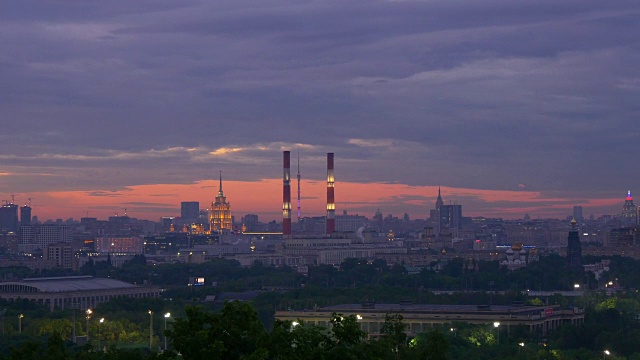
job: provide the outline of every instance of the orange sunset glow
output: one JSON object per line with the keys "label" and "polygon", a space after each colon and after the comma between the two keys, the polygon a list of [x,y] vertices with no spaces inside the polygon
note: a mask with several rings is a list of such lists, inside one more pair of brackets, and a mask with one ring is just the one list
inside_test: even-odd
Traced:
{"label": "orange sunset glow", "polygon": [[[181,201],[200,201],[200,209],[208,209],[218,190],[218,180],[207,180],[189,184],[157,184],[130,186],[117,191],[75,191],[45,192],[29,194],[33,199],[33,213],[42,220],[60,218],[78,218],[86,216],[104,218],[117,214],[122,216],[126,209],[128,216],[156,221],[163,216],[179,216]],[[346,210],[351,214],[358,214],[371,217],[379,207],[384,214],[391,213],[400,217],[405,211],[415,218],[426,218],[435,201],[438,186],[411,186],[404,184],[338,182],[336,186],[336,201],[337,215]],[[445,202],[456,202],[464,205],[464,216],[482,216],[512,218],[521,218],[526,214],[562,217],[569,213],[573,204],[568,199],[546,196],[536,191],[481,190],[464,188],[441,187]],[[244,215],[250,213],[258,214],[262,221],[279,220],[281,216],[282,198],[282,179],[264,179],[259,181],[223,181],[223,188],[237,221]],[[325,216],[326,183],[319,181],[302,181],[301,216]],[[587,208],[617,207],[620,203],[620,198],[589,200],[581,205]],[[292,192],[294,215],[297,204],[294,184]],[[27,201],[18,197],[16,203],[21,204]]]}

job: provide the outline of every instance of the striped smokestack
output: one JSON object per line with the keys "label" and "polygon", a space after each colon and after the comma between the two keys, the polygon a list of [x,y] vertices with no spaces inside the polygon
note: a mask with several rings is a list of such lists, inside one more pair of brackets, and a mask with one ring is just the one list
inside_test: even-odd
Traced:
{"label": "striped smokestack", "polygon": [[290,180],[290,151],[284,151],[283,154],[283,238],[291,238],[291,203]]}
{"label": "striped smokestack", "polygon": [[335,209],[334,186],[334,153],[327,153],[327,209],[326,230],[326,234],[331,235],[335,230]]}

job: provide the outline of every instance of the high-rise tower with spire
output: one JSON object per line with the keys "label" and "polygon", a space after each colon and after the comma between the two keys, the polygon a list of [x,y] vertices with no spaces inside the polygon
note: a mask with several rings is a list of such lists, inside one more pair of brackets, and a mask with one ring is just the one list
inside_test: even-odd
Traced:
{"label": "high-rise tower with spire", "polygon": [[625,201],[623,205],[623,210],[621,216],[621,225],[626,226],[633,226],[637,224],[637,207],[634,203],[632,198],[631,191],[629,190]]}
{"label": "high-rise tower with spire", "polygon": [[430,210],[430,219],[434,222],[439,221],[440,217],[440,212],[441,208],[443,205],[443,201],[441,195],[441,189],[439,185],[438,190],[438,195],[435,204],[435,208]]}
{"label": "high-rise tower with spire", "polygon": [[210,215],[210,228],[211,232],[218,231],[225,231],[223,230],[232,231],[232,223],[231,210],[230,203],[226,201],[226,197],[224,195],[222,185],[222,179],[221,172],[220,170],[219,186],[219,190],[217,195],[215,199],[211,204]]}

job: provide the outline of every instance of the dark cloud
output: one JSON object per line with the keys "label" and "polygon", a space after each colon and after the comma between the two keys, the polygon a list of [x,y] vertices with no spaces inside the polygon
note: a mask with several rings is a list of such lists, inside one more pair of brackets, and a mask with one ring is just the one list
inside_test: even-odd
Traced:
{"label": "dark cloud", "polygon": [[[189,183],[214,177],[221,168],[230,179],[251,180],[280,177],[280,150],[301,145],[305,178],[323,180],[323,153],[335,151],[337,180],[512,190],[525,183],[528,190],[555,191],[570,189],[581,199],[594,192],[632,188],[640,174],[630,157],[637,145],[640,83],[638,38],[640,6],[636,1],[419,1],[220,1],[70,1],[51,3],[9,0],[0,4],[0,110],[1,118],[0,165],[4,174],[1,192],[82,189],[100,194],[138,184]],[[219,149],[238,149],[224,154],[211,155]]]}

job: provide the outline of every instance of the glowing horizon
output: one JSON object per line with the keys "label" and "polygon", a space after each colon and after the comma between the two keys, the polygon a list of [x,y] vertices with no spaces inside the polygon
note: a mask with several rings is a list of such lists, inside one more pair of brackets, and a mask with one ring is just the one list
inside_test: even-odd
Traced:
{"label": "glowing horizon", "polygon": [[[157,221],[164,216],[180,216],[180,202],[185,201],[199,201],[201,210],[208,209],[217,192],[219,184],[217,179],[200,181],[190,184],[155,184],[131,186],[118,190],[89,190],[40,192],[29,194],[33,200],[33,215],[42,220],[61,218],[79,218],[87,216],[102,219],[115,215],[124,215],[125,210],[130,217]],[[463,216],[481,216],[511,219],[523,218],[528,213],[531,217],[562,218],[571,214],[574,200],[527,190],[486,190],[440,186],[445,203],[457,203],[463,205]],[[412,186],[404,184],[340,182],[336,184],[336,214],[341,215],[345,209],[350,214],[358,214],[371,218],[378,208],[386,215],[390,213],[400,217],[406,212],[414,219],[427,219],[438,195],[438,186]],[[246,214],[258,214],[262,222],[282,220],[282,179],[263,179],[258,181],[240,181],[224,180],[225,195],[231,204],[232,213],[237,222]],[[301,217],[326,215],[326,182],[308,179],[302,191]],[[583,201],[579,204],[592,213],[607,213],[601,210],[612,209],[623,204],[620,198],[603,198]],[[21,201],[26,199],[17,198],[16,204],[22,205]]]}

